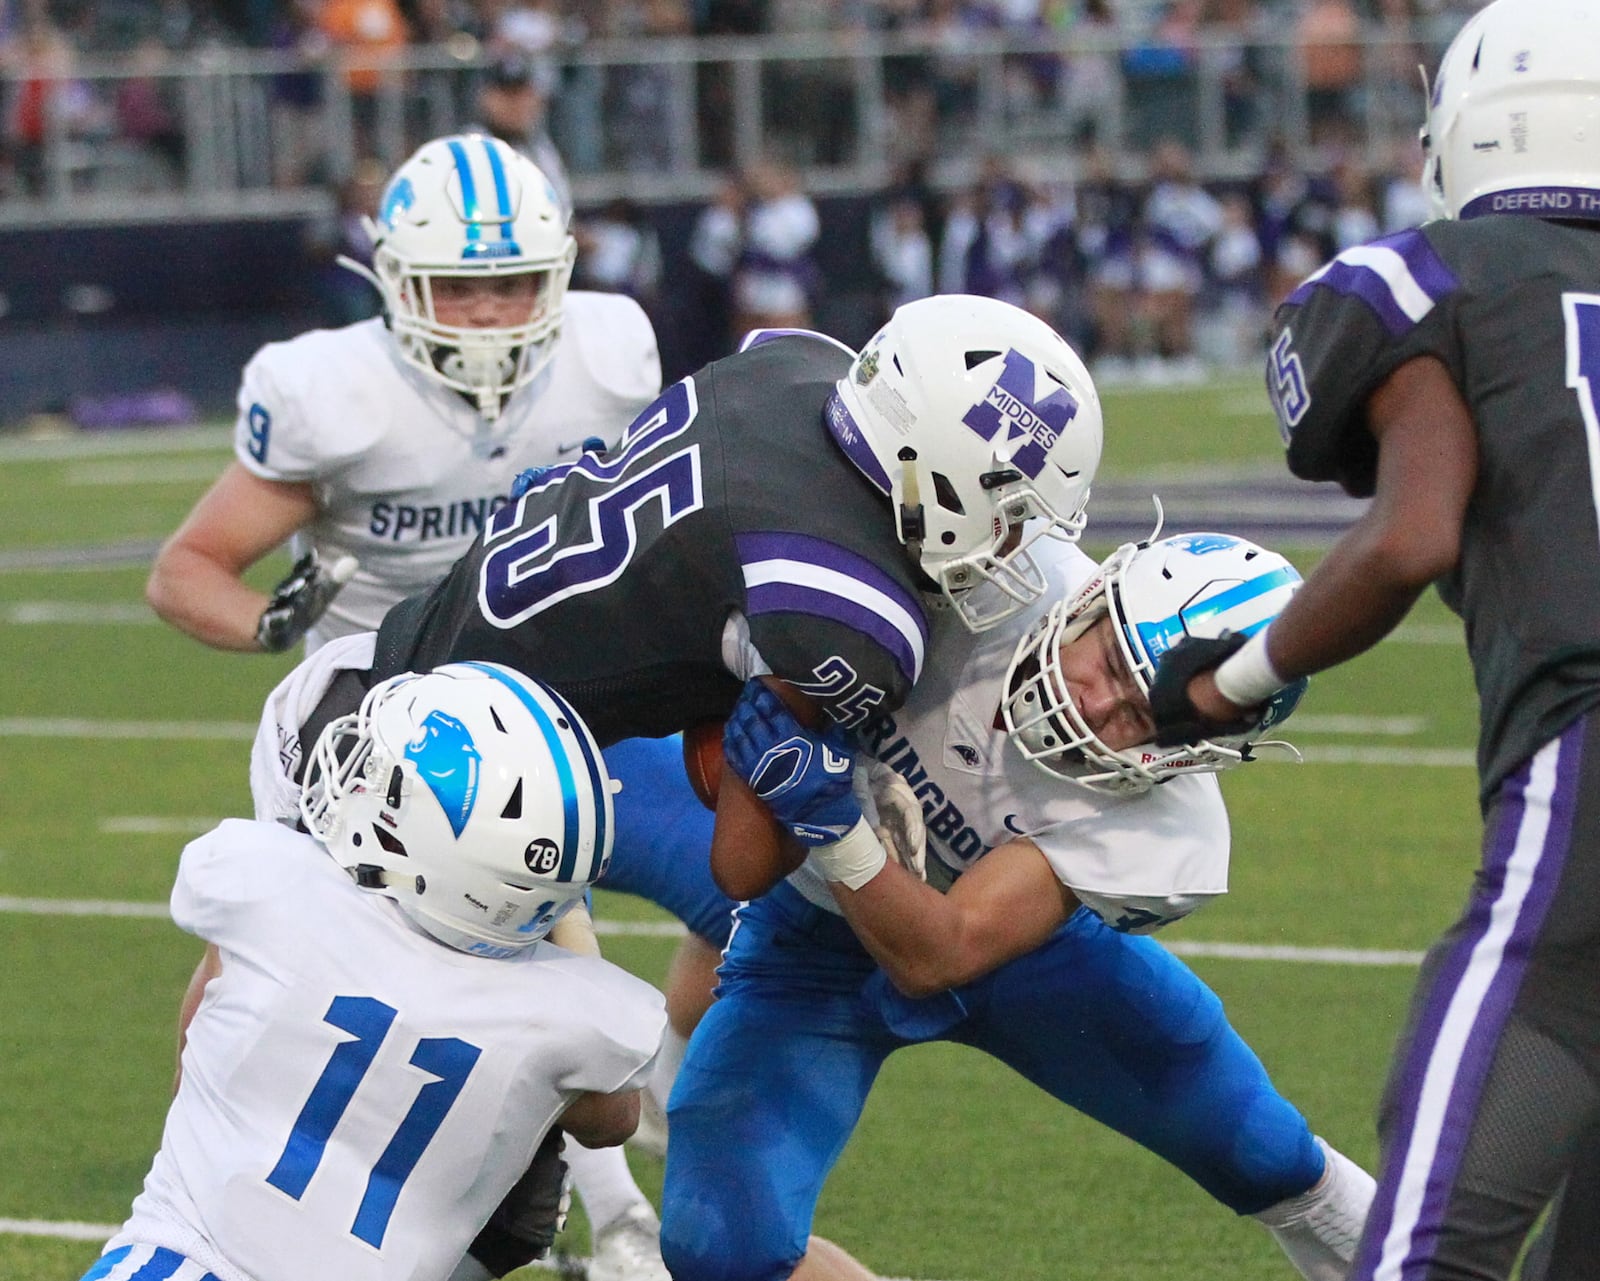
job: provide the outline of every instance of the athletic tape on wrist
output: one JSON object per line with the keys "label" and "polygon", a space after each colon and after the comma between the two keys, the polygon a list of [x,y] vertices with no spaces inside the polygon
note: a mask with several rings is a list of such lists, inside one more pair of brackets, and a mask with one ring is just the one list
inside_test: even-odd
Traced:
{"label": "athletic tape on wrist", "polygon": [[1270,627],[1258,632],[1239,650],[1222,663],[1215,671],[1214,678],[1218,693],[1241,708],[1253,707],[1265,701],[1288,683],[1273,667],[1268,656],[1266,642]]}
{"label": "athletic tape on wrist", "polygon": [[864,817],[839,841],[817,847],[812,853],[826,880],[843,883],[852,890],[858,890],[882,870],[888,858],[884,845]]}

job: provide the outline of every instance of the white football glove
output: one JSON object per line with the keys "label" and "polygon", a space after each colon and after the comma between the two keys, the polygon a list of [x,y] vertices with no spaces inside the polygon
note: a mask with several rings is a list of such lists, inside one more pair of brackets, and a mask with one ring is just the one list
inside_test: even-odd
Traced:
{"label": "white football glove", "polygon": [[872,809],[864,808],[880,841],[896,861],[920,880],[926,880],[926,831],[921,803],[905,778],[892,767],[878,760],[863,757],[866,787],[869,791]]}
{"label": "white football glove", "polygon": [[348,555],[342,556],[330,567],[323,566],[315,550],[311,550],[297,561],[286,578],[275,587],[272,596],[257,625],[256,640],[261,649],[267,652],[282,652],[297,642],[322,615],[334,598],[359,568],[357,559]]}

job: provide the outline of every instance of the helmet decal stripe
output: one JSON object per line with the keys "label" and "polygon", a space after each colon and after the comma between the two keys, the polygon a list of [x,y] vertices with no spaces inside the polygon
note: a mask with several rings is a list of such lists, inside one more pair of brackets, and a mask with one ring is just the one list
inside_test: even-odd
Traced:
{"label": "helmet decal stripe", "polygon": [[488,160],[496,196],[502,241],[507,242],[499,248],[503,253],[520,256],[521,250],[514,240],[513,221],[514,210],[512,205],[506,168],[493,140],[486,139],[484,145]]}
{"label": "helmet decal stripe", "polygon": [[[569,749],[546,712],[520,682],[508,678],[506,674],[489,664],[478,662],[468,662],[461,665],[481,671],[509,689],[528,710],[543,735],[555,766],[562,797],[563,815],[562,851],[559,865],[553,879],[568,882],[573,878],[581,836],[577,789],[568,758]],[[584,755],[588,754],[587,744],[583,744]],[[575,737],[582,743],[582,734]]]}
{"label": "helmet decal stripe", "polygon": [[1322,287],[1361,299],[1373,310],[1393,338],[1402,337],[1424,319],[1438,302],[1458,288],[1458,281],[1419,230],[1408,230],[1375,242],[1345,250],[1303,282],[1286,300],[1291,306],[1305,303],[1314,288]]}
{"label": "helmet decal stripe", "polygon": [[[1302,578],[1293,567],[1285,565],[1269,573],[1261,575],[1221,592],[1162,620],[1136,624],[1137,652],[1141,649],[1150,662],[1154,662],[1187,634],[1207,634],[1197,629],[1198,625],[1216,621],[1223,615],[1270,594],[1298,584]],[[1261,629],[1281,610],[1283,601],[1276,601],[1268,608],[1252,611],[1252,616],[1229,629],[1248,636]]]}
{"label": "helmet decal stripe", "polygon": [[464,259],[478,256],[480,243],[482,214],[470,160],[461,141],[452,139],[448,145],[455,164],[461,190],[466,244],[461,254]]}
{"label": "helmet decal stripe", "polygon": [[769,613],[792,612],[831,619],[865,635],[892,655],[906,680],[915,682],[923,669],[929,628],[922,606],[913,594],[874,563],[843,547],[813,537],[783,533],[745,533],[736,538],[746,589],[746,613],[750,618]]}
{"label": "helmet decal stripe", "polygon": [[862,431],[837,391],[831,392],[825,404],[824,419],[830,433],[847,456],[875,487],[887,496],[893,492],[890,479],[868,444]]}
{"label": "helmet decal stripe", "polygon": [[591,743],[589,736],[580,730],[584,723],[568,702],[552,686],[544,685],[543,689],[564,713],[574,728],[574,734],[590,784],[591,794],[594,798],[595,837],[588,875],[575,878],[586,882],[593,880],[606,870],[601,860],[607,849],[606,811],[603,801],[608,785],[609,776]]}

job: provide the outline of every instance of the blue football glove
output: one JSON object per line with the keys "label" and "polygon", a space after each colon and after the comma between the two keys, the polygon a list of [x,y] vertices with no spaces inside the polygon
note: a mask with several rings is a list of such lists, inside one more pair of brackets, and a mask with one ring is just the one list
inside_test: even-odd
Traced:
{"label": "blue football glove", "polygon": [[725,760],[798,840],[809,848],[838,841],[864,817],[851,788],[856,755],[841,731],[813,732],[800,725],[777,695],[756,679],[746,685],[724,728]]}

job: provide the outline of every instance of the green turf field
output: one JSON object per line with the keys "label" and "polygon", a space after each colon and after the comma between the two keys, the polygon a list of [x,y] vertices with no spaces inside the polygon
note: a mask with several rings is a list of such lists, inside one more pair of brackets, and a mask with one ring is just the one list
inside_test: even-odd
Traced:
{"label": "green turf field", "polygon": [[[0,1099],[0,1281],[73,1281],[100,1250],[96,1226],[120,1223],[158,1141],[172,1074],[173,1013],[199,946],[159,915],[51,912],[67,903],[160,905],[184,838],[222,816],[247,812],[247,743],[263,694],[292,660],[215,654],[159,625],[142,610],[143,561],[229,456],[223,432],[172,438],[146,434],[59,443],[0,438],[0,805],[0,924],[6,980],[0,987]],[[1067,1276],[1244,1281],[1292,1276],[1264,1231],[1230,1216],[1157,1159],[1085,1121],[972,1051],[924,1046],[892,1060],[822,1200],[816,1226],[887,1276],[960,1281],[1054,1281]],[[1172,945],[1249,944],[1409,953],[1424,947],[1458,909],[1476,859],[1473,694],[1464,651],[1443,608],[1430,595],[1402,633],[1349,667],[1318,679],[1289,729],[1307,763],[1262,762],[1225,779],[1236,831],[1231,896],[1164,935]],[[1372,1110],[1415,971],[1403,956],[1384,965],[1193,956],[1192,964],[1222,995],[1233,1019],[1317,1131],[1369,1166],[1374,1156]],[[1276,463],[1279,449],[1258,384],[1248,381],[1202,390],[1107,393],[1107,478]],[[651,980],[664,977],[672,939],[626,934],[605,939],[608,955]],[[666,920],[650,905],[601,894],[596,916],[612,922]],[[123,557],[99,566],[62,568],[45,551],[117,545]],[[632,1157],[647,1192],[659,1188],[660,1163]],[[1316,552],[1282,547],[1305,570]],[[284,567],[279,559],[259,569],[264,586]],[[580,1218],[571,1249],[586,1248]]]}

